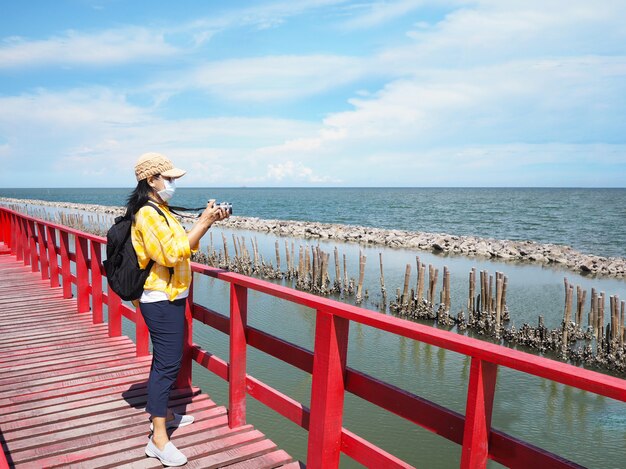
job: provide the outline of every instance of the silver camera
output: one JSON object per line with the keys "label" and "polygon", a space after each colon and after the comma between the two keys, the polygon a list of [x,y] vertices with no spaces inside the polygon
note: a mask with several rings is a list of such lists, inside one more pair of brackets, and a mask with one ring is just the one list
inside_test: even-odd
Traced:
{"label": "silver camera", "polygon": [[219,202],[221,203],[216,202],[214,207],[218,207],[225,210],[229,215],[232,215],[232,203],[228,202]]}

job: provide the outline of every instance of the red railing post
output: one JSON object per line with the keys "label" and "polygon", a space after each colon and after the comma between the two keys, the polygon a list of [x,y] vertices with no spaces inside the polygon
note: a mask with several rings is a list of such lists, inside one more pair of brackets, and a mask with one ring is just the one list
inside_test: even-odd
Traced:
{"label": "red railing post", "polygon": [[41,272],[42,280],[48,280],[50,277],[49,269],[49,265],[46,238],[45,227],[43,223],[37,221],[37,242],[39,250],[39,255],[41,268]]}
{"label": "red railing post", "polygon": [[11,246],[13,246],[14,242],[14,233],[13,229],[14,225],[13,218],[9,213],[6,214],[7,222],[9,225],[7,229],[7,234],[8,238],[4,240],[6,245],[7,244]]}
{"label": "red railing post", "polygon": [[489,451],[488,445],[497,374],[497,365],[472,357],[468,389],[461,464],[461,468],[482,468],[486,467]]}
{"label": "red railing post", "polygon": [[15,249],[16,260],[23,261],[24,252],[23,243],[23,238],[21,218],[16,214],[12,217],[14,218],[15,242]]}
{"label": "red railing post", "polygon": [[6,239],[6,221],[5,217],[6,215],[4,211],[1,207],[0,210],[0,241],[4,243],[5,243]]}
{"label": "red railing post", "polygon": [[30,258],[31,270],[33,272],[39,272],[39,262],[38,260],[39,256],[37,250],[37,239],[35,231],[35,223],[31,220],[27,220],[27,229],[29,241]]}
{"label": "red railing post", "polygon": [[90,253],[91,286],[92,294],[92,319],[94,324],[99,324],[103,322],[103,293],[102,289],[101,254],[101,243],[92,240],[90,243],[91,248]]}
{"label": "red railing post", "polygon": [[135,318],[136,338],[136,355],[137,357],[149,355],[149,331],[146,324],[138,303],[136,310]]}
{"label": "red railing post", "polygon": [[317,310],[315,337],[309,433],[307,457],[307,467],[314,469],[336,468],[339,464],[345,383],[344,381],[347,356],[349,321],[322,310]]}
{"label": "red railing post", "polygon": [[47,248],[48,256],[48,260],[50,271],[50,279],[51,287],[57,287],[60,285],[59,280],[58,251],[56,244],[56,233],[55,229],[50,226],[46,226],[47,239],[48,249]]}
{"label": "red railing post", "polygon": [[11,250],[11,254],[16,256],[16,260],[21,260],[19,252],[19,247],[20,239],[19,232],[18,219],[15,214],[11,214],[11,231],[12,229],[11,235],[12,241]]}
{"label": "red railing post", "polygon": [[230,340],[229,393],[229,425],[232,429],[246,424],[246,366],[247,344],[246,336],[247,318],[247,288],[231,283],[230,288]]}
{"label": "red railing post", "polygon": [[107,292],[108,298],[107,302],[108,320],[108,327],[109,337],[116,337],[121,335],[121,300],[119,296],[109,287]]}
{"label": "red railing post", "polygon": [[78,235],[74,235],[75,242],[76,262],[76,275],[77,297],[77,313],[90,312],[89,295],[89,277],[88,254],[88,242],[87,238]]}
{"label": "red railing post", "polygon": [[67,232],[61,230],[60,235],[61,266],[61,273],[63,288],[63,298],[72,298],[71,281],[70,275],[71,273],[70,269],[69,246],[69,236]]}
{"label": "red railing post", "polygon": [[189,294],[186,300],[185,316],[184,344],[181,368],[177,377],[176,388],[191,388],[192,384],[192,369],[193,323],[193,281],[189,290]]}
{"label": "red railing post", "polygon": [[28,224],[26,220],[22,217],[20,217],[20,224],[21,244],[23,255],[22,259],[25,266],[29,266],[31,261],[30,254],[30,248]]}
{"label": "red railing post", "polygon": [[7,228],[10,226],[9,223],[7,214],[4,210],[0,209],[0,240],[7,246],[11,245],[8,241],[8,232]]}

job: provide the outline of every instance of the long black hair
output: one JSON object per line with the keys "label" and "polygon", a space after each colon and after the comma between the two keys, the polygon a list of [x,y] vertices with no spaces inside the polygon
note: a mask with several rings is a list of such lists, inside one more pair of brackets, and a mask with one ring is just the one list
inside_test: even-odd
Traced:
{"label": "long black hair", "polygon": [[152,188],[148,183],[146,178],[139,181],[136,187],[128,197],[126,205],[126,212],[125,217],[130,218],[134,223],[136,212],[147,203],[152,192]]}

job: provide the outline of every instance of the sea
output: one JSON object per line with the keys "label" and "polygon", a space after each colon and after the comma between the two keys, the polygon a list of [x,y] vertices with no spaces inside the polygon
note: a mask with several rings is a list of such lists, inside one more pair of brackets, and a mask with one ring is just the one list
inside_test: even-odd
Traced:
{"label": "sea", "polygon": [[[272,219],[309,221],[458,235],[466,235],[509,240],[529,240],[570,246],[585,253],[609,257],[626,257],[626,188],[212,188],[191,188],[179,187],[171,204],[189,207],[201,207],[209,199],[232,202],[235,215]],[[0,188],[0,197],[24,198],[117,206],[123,205],[132,188],[22,188],[16,189]]]}
{"label": "sea", "polygon": [[[591,255],[626,257],[626,189],[494,188],[178,188],[172,204],[200,208],[209,199],[232,202],[235,215],[259,218],[324,222],[407,230],[568,245]],[[497,429],[590,468],[625,468],[626,455],[626,404],[500,366],[491,425]],[[457,312],[466,304],[469,270],[503,271],[509,279],[507,302],[511,316],[510,326],[535,325],[540,314],[549,328],[559,328],[563,317],[564,276],[573,284],[626,298],[626,280],[584,276],[556,266],[518,263],[321,240],[294,240],[299,244],[317,244],[328,253],[337,247],[346,255],[351,278],[357,274],[359,255],[367,255],[365,286],[370,295],[361,306],[379,312],[379,253],[385,258],[385,281],[391,296],[402,285],[406,264],[415,265],[415,257],[442,270],[444,264],[451,271],[452,311]],[[464,415],[470,362],[466,356],[351,322],[348,352],[348,366]],[[346,393],[343,426],[417,467],[439,468],[460,467],[460,446]],[[316,311],[250,290],[248,300],[248,324],[312,351]],[[310,403],[311,376],[248,346],[247,372],[308,407]],[[247,403],[248,421],[295,457],[306,462],[307,432],[249,397]],[[12,189],[0,188],[0,197],[121,206],[132,188]],[[194,278],[194,301],[228,316],[229,308],[229,284],[199,275]],[[195,321],[193,341],[214,355],[228,361],[228,336]],[[194,364],[193,381],[219,405],[228,405],[228,385],[206,370]],[[273,260],[275,235],[256,232],[234,232],[215,226],[210,231],[217,250],[223,236],[229,243],[233,234],[256,238],[262,255]],[[124,318],[123,333],[134,339],[134,325]],[[344,456],[340,468],[363,467]],[[490,460],[488,468],[501,467]]]}

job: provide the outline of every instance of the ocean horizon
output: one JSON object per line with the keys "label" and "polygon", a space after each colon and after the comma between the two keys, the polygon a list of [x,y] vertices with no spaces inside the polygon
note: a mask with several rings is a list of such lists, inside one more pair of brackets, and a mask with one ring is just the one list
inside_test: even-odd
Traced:
{"label": "ocean horizon", "polygon": [[[202,207],[209,198],[233,203],[235,215],[260,218],[367,226],[379,228],[514,240],[528,240],[542,243],[566,245],[585,253],[608,257],[626,257],[626,230],[622,229],[626,216],[626,188],[489,187],[227,187],[179,187],[171,204],[192,207]],[[132,187],[112,187],[104,188],[0,188],[0,197],[115,206],[123,206]]]}

